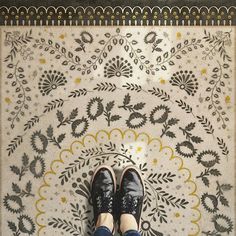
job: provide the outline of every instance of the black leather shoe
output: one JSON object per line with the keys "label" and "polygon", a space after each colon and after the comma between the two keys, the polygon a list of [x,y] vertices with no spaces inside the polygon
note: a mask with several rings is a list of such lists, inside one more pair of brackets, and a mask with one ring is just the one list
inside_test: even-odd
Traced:
{"label": "black leather shoe", "polygon": [[113,215],[114,215],[114,199],[116,191],[116,181],[114,172],[112,168],[108,166],[104,165],[100,165],[95,171],[92,178],[91,185],[91,196],[93,205],[94,215],[94,221],[95,225],[96,225],[98,217],[100,213],[109,213]]}
{"label": "black leather shoe", "polygon": [[141,215],[144,196],[144,185],[142,179],[141,174],[138,168],[134,166],[127,166],[123,171],[120,182],[119,199],[119,203],[120,207],[118,215],[118,232],[121,233],[120,228],[120,220],[121,214],[132,214],[136,220],[138,227],[139,230],[140,226],[140,221]]}

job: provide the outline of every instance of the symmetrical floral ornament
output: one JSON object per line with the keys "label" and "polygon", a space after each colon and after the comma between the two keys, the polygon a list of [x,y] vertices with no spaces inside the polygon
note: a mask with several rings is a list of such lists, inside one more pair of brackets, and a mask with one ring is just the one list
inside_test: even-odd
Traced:
{"label": "symmetrical floral ornament", "polygon": [[122,57],[117,56],[109,60],[109,62],[105,64],[104,71],[104,76],[108,78],[115,77],[119,77],[123,76],[127,78],[133,77],[132,76],[133,72],[131,64],[126,60]]}
{"label": "symmetrical floral ornament", "polygon": [[[53,157],[50,153],[55,153],[73,138],[83,140],[60,154],[61,160],[53,161],[50,184],[51,190],[46,203],[55,206],[59,212],[57,217],[46,210],[47,220],[40,222],[43,208],[38,200],[37,231],[44,224],[46,233],[54,231],[80,235],[92,235],[93,228],[89,182],[94,168],[102,164],[107,163],[119,170],[130,163],[139,167],[145,179],[146,192],[141,229],[143,236],[164,235],[196,235],[200,233],[206,235],[230,234],[233,230],[232,215],[224,213],[232,206],[232,177],[227,185],[223,180],[228,174],[223,171],[225,167],[231,165],[233,149],[230,141],[231,135],[226,128],[226,124],[232,124],[231,115],[233,104],[232,79],[233,74],[232,63],[226,55],[233,59],[232,47],[229,39],[234,35],[234,31],[230,32],[228,38],[223,41],[226,31],[218,32],[214,29],[209,29],[211,41],[204,40],[205,31],[199,27],[198,34],[190,28],[187,32],[180,30],[179,34],[168,34],[173,30],[153,28],[144,32],[139,31],[135,28],[111,27],[107,30],[97,30],[85,27],[72,34],[64,28],[65,32],[56,29],[43,35],[39,28],[32,31],[30,42],[22,43],[23,50],[35,44],[34,54],[48,59],[43,61],[38,69],[44,75],[38,83],[33,63],[27,67],[30,57],[25,58],[18,49],[12,62],[6,62],[6,71],[1,71],[8,78],[3,85],[6,90],[3,107],[9,112],[8,119],[12,122],[12,126],[6,127],[6,133],[11,139],[7,147],[8,155],[14,158],[14,163],[9,166],[9,172],[17,183],[12,183],[13,192],[4,194],[3,205],[6,212],[6,224],[11,234],[35,235],[34,216],[26,214],[29,206],[26,197],[34,197],[37,184],[43,176]],[[86,139],[84,135],[90,130],[95,130],[107,127],[126,127],[144,132],[147,130],[154,135],[168,142],[171,137],[171,145],[175,148],[179,158],[168,155],[171,150],[163,146],[156,147],[147,141],[147,136],[143,133],[142,139],[134,139],[135,132],[130,131],[128,139],[118,143],[119,134],[114,134],[96,136],[96,141]],[[183,169],[183,157],[194,168],[193,175],[202,194],[199,201],[192,202],[187,185],[192,185],[188,171]],[[191,67],[191,61],[195,57],[202,59],[206,47],[214,47],[219,50],[212,50],[218,61],[218,65],[213,59],[211,64],[208,56],[204,62],[205,68]],[[197,208],[201,203],[203,220],[211,218],[212,222],[200,229],[197,223],[199,216]],[[26,92],[33,95],[36,88],[45,97],[37,104]],[[190,225],[186,222],[186,214],[194,204],[195,214]],[[36,155],[29,155],[20,153],[30,143]],[[178,224],[185,232],[171,231],[171,221]],[[31,32],[29,27],[22,33],[15,35],[24,41],[25,32]],[[163,78],[156,82],[157,76],[159,70],[163,71]],[[8,222],[7,215],[15,216],[15,222]],[[66,220],[63,213],[68,207],[72,210],[65,213],[71,218]],[[171,66],[170,84],[166,83],[165,75],[169,75]],[[3,53],[4,59],[10,53],[7,49]],[[16,104],[12,106],[13,97],[18,97]],[[168,40],[174,46],[169,48],[166,43]],[[49,181],[49,175],[46,171],[45,181]],[[67,39],[71,39],[72,45],[67,45]],[[119,48],[123,53],[116,57]],[[209,104],[205,108],[204,97]],[[80,203],[72,202],[79,197]],[[16,124],[13,119],[24,122]],[[26,185],[23,181],[32,178]],[[159,156],[157,151],[165,149]],[[150,58],[150,50],[155,58]],[[19,129],[22,124],[22,132],[18,133]],[[181,193],[178,197],[173,191]],[[211,192],[215,185],[216,192]],[[90,229],[85,233],[85,226]],[[177,41],[172,38],[178,35]],[[205,115],[206,110],[212,111]],[[102,77],[103,72],[108,77]],[[211,116],[217,116],[214,121]]]}
{"label": "symmetrical floral ornament", "polygon": [[60,72],[55,70],[54,71],[50,70],[48,71],[44,71],[44,73],[40,79],[40,81],[38,84],[39,89],[43,96],[48,95],[51,91],[56,89],[60,86],[64,86],[67,82],[66,78],[63,73]]}
{"label": "symmetrical floral ornament", "polygon": [[197,78],[195,78],[195,76],[192,71],[182,71],[174,73],[170,80],[170,84],[174,86],[178,86],[181,90],[187,91],[185,92],[189,95],[195,96],[193,95],[197,92],[198,86]]}
{"label": "symmetrical floral ornament", "polygon": [[[176,179],[182,187],[180,191],[187,186],[191,186],[182,199],[172,196],[163,185],[167,184],[175,187],[176,183],[172,181],[168,181],[169,178],[175,178],[175,174],[169,175],[167,179],[162,175],[166,182],[159,183],[158,188],[151,180],[145,180],[146,190],[149,196],[152,192],[155,202],[148,198],[145,200],[144,205],[149,204],[155,207],[156,201],[160,201],[161,208],[165,205],[164,211],[168,214],[168,207],[172,213],[176,207],[181,214],[190,214],[193,218],[198,220],[190,220],[192,227],[186,226],[186,235],[191,232],[194,236],[198,230],[198,223],[200,213],[198,209],[199,200],[196,194],[196,185],[190,178],[190,171],[183,167],[183,161],[178,157],[174,156],[173,151],[168,147],[164,147],[158,139],[149,137],[146,133],[138,134],[131,130],[122,131],[118,129],[114,129],[109,132],[103,130],[96,133],[96,135],[90,134],[86,135],[81,141],[74,141],[69,148],[61,151],[59,159],[52,161],[51,170],[47,172],[44,179],[44,183],[39,189],[39,199],[36,205],[39,212],[37,216],[37,223],[39,227],[38,234],[42,236],[44,232],[50,232],[50,227],[53,227],[54,232],[61,232],[63,229],[69,232],[84,234],[84,226],[74,228],[74,220],[73,216],[70,221],[64,220],[64,216],[59,210],[56,219],[54,213],[47,206],[52,205],[51,201],[57,196],[52,193],[56,190],[59,195],[64,193],[63,189],[72,186],[71,195],[75,193],[79,195],[81,200],[80,206],[90,212],[92,206],[87,202],[90,197],[89,186],[89,179],[92,175],[91,171],[85,171],[86,168],[91,169],[105,162],[112,166],[116,166],[121,169],[132,161],[135,165],[139,167],[143,175],[147,175],[147,169],[143,168],[143,163],[136,158],[141,154],[136,154],[135,150],[139,148],[140,141],[145,142],[148,146],[148,155],[153,156],[159,150],[160,154],[158,160],[160,164],[167,167],[174,166],[175,172],[181,176],[181,180]],[[141,227],[142,235],[148,236],[151,235],[164,235],[167,233],[163,231],[161,226],[157,232],[153,224],[159,217],[163,217],[161,212],[156,212],[153,216],[153,211],[149,208],[144,207],[143,217],[146,214],[149,220],[141,219]],[[85,210],[78,211],[77,207],[72,211],[73,215],[79,212],[83,215]],[[129,144],[126,143],[133,143],[134,145],[129,154],[127,151]],[[74,198],[70,198],[70,203],[73,208],[77,205],[72,202]],[[151,162],[144,164],[150,168]],[[175,226],[170,221],[169,227]],[[57,210],[64,207],[62,204]],[[158,189],[161,185],[164,189]],[[87,222],[81,222],[83,226]],[[163,220],[161,225],[166,223]],[[61,186],[59,190],[57,185]]]}

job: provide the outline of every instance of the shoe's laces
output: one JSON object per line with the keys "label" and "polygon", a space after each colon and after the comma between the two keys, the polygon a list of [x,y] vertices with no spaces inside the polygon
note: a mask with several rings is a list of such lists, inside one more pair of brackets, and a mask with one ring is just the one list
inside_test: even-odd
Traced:
{"label": "shoe's laces", "polygon": [[135,197],[131,195],[128,194],[124,195],[121,199],[121,211],[124,212],[128,213],[135,214],[137,210],[137,206],[139,202],[140,197]]}
{"label": "shoe's laces", "polygon": [[104,192],[102,192],[96,197],[95,201],[96,199],[96,204],[99,210],[102,211],[112,213],[113,205],[113,197],[112,195],[108,195]]}

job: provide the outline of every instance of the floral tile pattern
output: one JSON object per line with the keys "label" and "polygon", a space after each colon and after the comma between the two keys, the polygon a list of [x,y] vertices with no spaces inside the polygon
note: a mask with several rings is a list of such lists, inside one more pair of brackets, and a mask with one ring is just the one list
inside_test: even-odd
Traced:
{"label": "floral tile pattern", "polygon": [[220,27],[156,27],[140,26],[124,27],[120,26],[94,27],[84,26],[62,27],[12,27],[1,27],[1,130],[2,231],[8,236],[41,235],[91,235],[94,227],[91,200],[89,189],[91,177],[96,166],[106,163],[113,167],[119,179],[120,172],[126,165],[133,164],[139,167],[145,180],[146,195],[144,200],[141,232],[143,236],[163,235],[176,236],[205,235],[210,236],[235,234],[235,189],[235,162],[234,158],[235,122],[235,28],[230,26]]}

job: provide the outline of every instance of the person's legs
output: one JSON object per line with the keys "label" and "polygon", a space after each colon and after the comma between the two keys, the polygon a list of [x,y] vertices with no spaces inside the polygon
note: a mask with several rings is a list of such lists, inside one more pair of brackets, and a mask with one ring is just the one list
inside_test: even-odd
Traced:
{"label": "person's legs", "polygon": [[118,221],[119,227],[119,232],[126,236],[140,236],[138,231],[141,217],[142,207],[144,195],[144,186],[141,175],[140,171],[134,166],[129,166],[124,169],[121,178],[120,185],[119,198],[120,200],[119,205],[120,209],[119,214],[119,223]]}
{"label": "person's legs", "polygon": [[123,235],[124,236],[141,236],[141,234],[136,230],[130,230],[126,231]]}
{"label": "person's legs", "polygon": [[114,213],[114,200],[116,189],[116,181],[114,172],[112,168],[106,165],[102,165],[96,169],[93,175],[91,183],[91,196],[93,204],[94,218],[96,229],[94,233],[95,236],[110,236],[114,230],[114,221],[113,217]]}
{"label": "person's legs", "polygon": [[110,229],[105,226],[101,226],[97,228],[96,229],[93,235],[94,236],[112,236],[112,231],[111,233]]}

